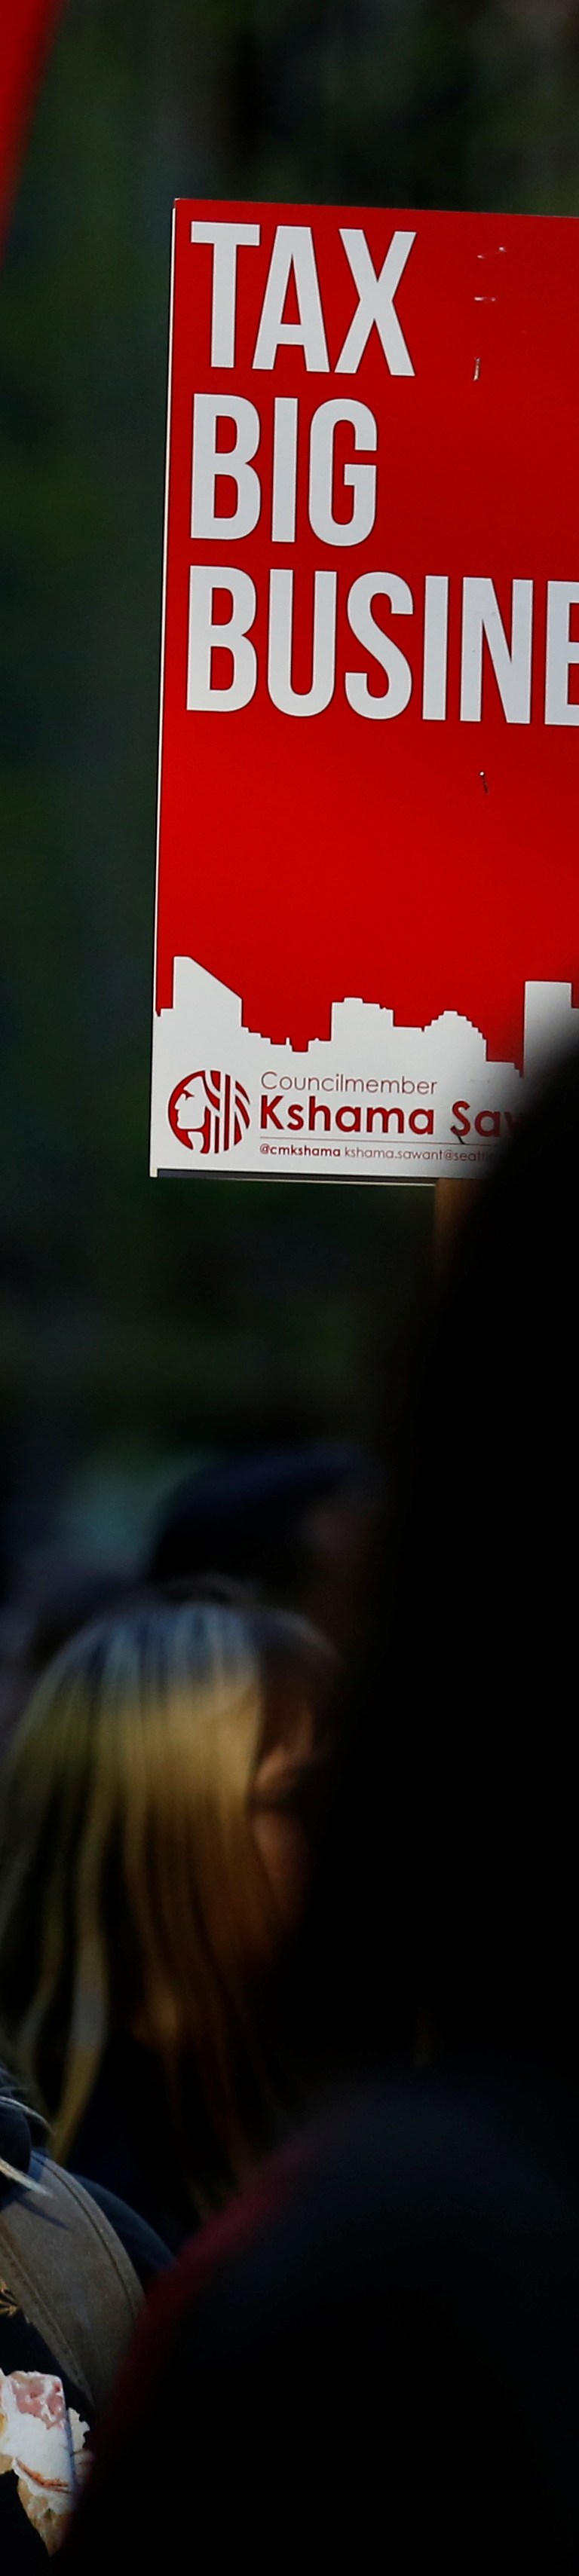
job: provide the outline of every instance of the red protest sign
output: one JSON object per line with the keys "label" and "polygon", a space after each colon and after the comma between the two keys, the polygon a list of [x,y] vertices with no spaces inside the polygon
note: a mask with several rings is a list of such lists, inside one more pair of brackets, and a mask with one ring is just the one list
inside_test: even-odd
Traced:
{"label": "red protest sign", "polygon": [[179,202],[175,216],[169,415],[153,1097],[153,1169],[226,1169],[348,1179],[476,1173],[514,1122],[546,1038],[569,1023],[579,958],[577,783],[579,707],[579,536],[575,441],[579,364],[572,321],[579,284],[579,229],[573,220]]}

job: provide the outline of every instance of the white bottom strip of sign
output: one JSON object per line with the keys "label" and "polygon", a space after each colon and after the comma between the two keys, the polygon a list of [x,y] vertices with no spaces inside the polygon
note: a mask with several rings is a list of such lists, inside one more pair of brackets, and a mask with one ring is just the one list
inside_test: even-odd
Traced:
{"label": "white bottom strip of sign", "polygon": [[280,1045],[243,1025],[241,998],[191,958],[175,960],[173,1006],[154,1017],[151,1164],[153,1174],[224,1171],[306,1179],[424,1179],[484,1172],[514,1129],[535,1084],[549,1062],[578,1039],[579,1013],[573,1008],[571,983],[528,982],[525,987],[523,1068],[489,1058],[484,1036],[468,1019],[449,1009],[425,1027],[402,1028],[389,1009],[354,997],[334,1002],[328,1039],[313,1038],[303,1053],[287,1040]]}

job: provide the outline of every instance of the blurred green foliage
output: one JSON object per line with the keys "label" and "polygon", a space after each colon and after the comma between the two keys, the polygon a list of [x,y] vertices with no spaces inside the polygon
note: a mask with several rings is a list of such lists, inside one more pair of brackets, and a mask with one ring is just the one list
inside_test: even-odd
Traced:
{"label": "blurred green foliage", "polygon": [[573,211],[579,199],[579,8],[554,0],[222,0],[68,0],[36,114],[0,286],[0,819],[3,907],[0,1006],[2,1185],[0,1205],[0,1401],[6,1480],[24,1493],[49,1488],[86,1449],[189,1445],[282,1430],[367,1428],[372,1420],[375,1353],[393,1360],[402,1318],[427,1266],[432,1191],[212,1182],[201,1190],[147,1180],[147,1134],[170,208],[176,193],[207,193]]}

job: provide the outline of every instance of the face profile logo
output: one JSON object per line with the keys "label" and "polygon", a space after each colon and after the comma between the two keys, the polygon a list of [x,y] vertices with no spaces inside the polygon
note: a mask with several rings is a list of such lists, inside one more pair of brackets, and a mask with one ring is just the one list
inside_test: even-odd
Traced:
{"label": "face profile logo", "polygon": [[171,1094],[168,1105],[168,1117],[172,1132],[181,1144],[199,1156],[216,1155],[240,1143],[250,1123],[250,1109],[249,1096],[243,1084],[229,1075],[216,1071],[209,1072],[197,1070],[180,1082]]}

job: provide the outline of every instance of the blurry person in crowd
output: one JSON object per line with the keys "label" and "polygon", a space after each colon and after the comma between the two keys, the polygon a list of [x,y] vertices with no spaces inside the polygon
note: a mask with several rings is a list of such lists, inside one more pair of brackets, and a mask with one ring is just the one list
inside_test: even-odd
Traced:
{"label": "blurry person in crowd", "polygon": [[140,2221],[108,2193],[89,2191],[45,2157],[42,2121],[31,2112],[0,2063],[0,2563],[12,2576],[38,2565],[38,2541],[51,2556],[60,2543],[81,2477],[86,2472],[93,2420],[112,2390],[121,2360],[131,2339],[145,2290],[170,2260],[166,2250]]}
{"label": "blurry person in crowd", "polygon": [[186,1478],[166,1506],[150,1547],[130,1580],[112,1566],[83,1565],[71,1571],[8,1582],[5,1601],[0,1597],[0,1752],[5,1745],[44,1668],[81,1627],[142,1597],[186,1598],[209,1578],[231,1585],[240,1600],[266,1599],[303,1613],[343,1652],[350,1642],[358,1611],[368,1538],[381,1492],[379,1464],[353,1442],[326,1441],[289,1449],[259,1449],[217,1461]]}
{"label": "blurry person in crowd", "polygon": [[368,1534],[381,1490],[379,1467],[356,1442],[330,1440],[288,1448],[253,1450],[213,1463],[186,1479],[171,1498],[156,1531],[143,1579],[166,1586],[216,1573],[246,1585],[251,1597],[263,1597],[299,1610],[326,1633],[341,1651],[349,1644],[356,1617]]}
{"label": "blurry person in crowd", "polygon": [[85,2177],[100,2181],[146,2218],[168,2245],[177,2246],[203,2213],[234,2191],[280,2123],[283,2086],[276,2041],[276,2009],[287,1950],[304,1908],[326,1772],[326,1727],[335,1658],[313,1630],[294,1616],[198,1601],[179,1605],[142,1604],[82,1631],[47,1670],[14,1734],[3,1777],[0,1841],[0,2026],[14,2064],[50,2121],[53,2152]]}
{"label": "blurry person in crowd", "polygon": [[[195,2557],[203,2569],[250,2547],[253,2568],[275,2565],[367,2563],[378,2545],[397,2575],[438,2561],[449,2571],[534,2569],[556,2576],[579,2567],[579,2055],[575,1699],[579,1341],[576,1310],[579,1195],[579,1057],[548,1084],[457,1234],[428,1351],[418,1376],[393,1516],[375,1550],[373,1614],[352,1695],[350,1739],[304,1941],[317,2026],[342,2032],[344,2067],[366,2066],[366,2078],[266,2168],[253,2191],[207,2230],[155,2293],[69,2538],[62,2567],[96,2576],[110,2544],[175,2548],[181,2499],[172,2469],[195,2434]],[[171,2425],[170,2459],[158,2436]]]}

